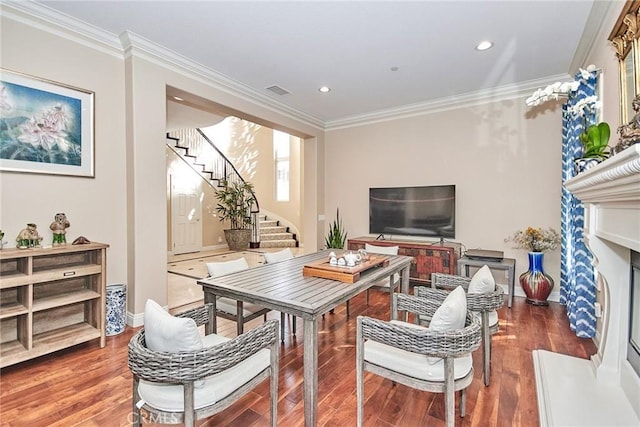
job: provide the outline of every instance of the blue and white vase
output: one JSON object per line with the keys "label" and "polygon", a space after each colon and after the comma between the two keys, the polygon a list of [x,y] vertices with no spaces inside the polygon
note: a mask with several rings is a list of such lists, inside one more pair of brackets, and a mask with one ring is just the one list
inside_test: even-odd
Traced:
{"label": "blue and white vase", "polygon": [[126,320],[126,288],[124,284],[112,284],[106,286],[106,335],[111,336],[119,334],[125,330]]}

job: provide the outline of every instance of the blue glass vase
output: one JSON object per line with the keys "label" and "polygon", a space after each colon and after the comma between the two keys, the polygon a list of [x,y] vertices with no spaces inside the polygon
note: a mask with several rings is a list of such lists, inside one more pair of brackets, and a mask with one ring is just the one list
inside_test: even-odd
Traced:
{"label": "blue glass vase", "polygon": [[543,265],[544,253],[540,252],[528,252],[529,265],[529,269],[520,275],[519,281],[526,295],[526,302],[535,305],[548,305],[547,299],[551,292],[554,286],[554,282],[552,278],[543,271]]}

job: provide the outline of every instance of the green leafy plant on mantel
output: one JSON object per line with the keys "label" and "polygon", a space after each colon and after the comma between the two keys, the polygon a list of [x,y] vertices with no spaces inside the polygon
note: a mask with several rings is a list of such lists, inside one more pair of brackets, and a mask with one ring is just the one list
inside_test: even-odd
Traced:
{"label": "green leafy plant on mantel", "polygon": [[339,216],[339,208],[336,211],[336,218],[330,226],[328,235],[325,239],[325,244],[327,248],[343,249],[344,248],[347,236],[347,232],[343,228],[342,221]]}
{"label": "green leafy plant on mantel", "polygon": [[216,209],[220,221],[228,220],[232,229],[251,229],[251,209],[254,203],[253,196],[253,185],[248,182],[230,182],[227,180],[221,180],[220,185],[216,192],[216,197],[219,203],[217,204]]}
{"label": "green leafy plant on mantel", "polygon": [[609,124],[605,122],[591,125],[579,136],[583,146],[583,152],[581,158],[587,159],[588,158],[598,158],[605,159],[609,157],[608,144],[610,137],[610,128]]}

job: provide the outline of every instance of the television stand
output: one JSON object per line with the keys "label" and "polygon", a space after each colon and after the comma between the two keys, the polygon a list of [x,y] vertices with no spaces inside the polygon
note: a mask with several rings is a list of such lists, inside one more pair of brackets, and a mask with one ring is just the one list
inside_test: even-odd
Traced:
{"label": "television stand", "polygon": [[456,263],[461,253],[461,245],[457,243],[451,243],[445,242],[442,238],[440,243],[415,240],[399,239],[391,239],[379,240],[375,237],[362,236],[354,239],[349,239],[347,246],[349,250],[355,250],[364,249],[366,244],[381,246],[399,246],[398,254],[415,258],[410,267],[410,282],[421,285],[429,285],[431,281],[431,273],[435,272],[449,274],[456,274]]}

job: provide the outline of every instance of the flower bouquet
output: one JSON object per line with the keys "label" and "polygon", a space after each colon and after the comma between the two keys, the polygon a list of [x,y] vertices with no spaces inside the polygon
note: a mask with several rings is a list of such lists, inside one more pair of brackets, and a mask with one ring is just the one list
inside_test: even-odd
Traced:
{"label": "flower bouquet", "polygon": [[561,242],[561,238],[558,232],[552,228],[546,228],[548,229],[528,227],[526,230],[518,230],[512,235],[506,238],[504,241],[513,243],[513,247],[519,249],[525,249],[531,252],[544,252],[553,250],[557,248]]}

